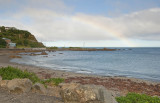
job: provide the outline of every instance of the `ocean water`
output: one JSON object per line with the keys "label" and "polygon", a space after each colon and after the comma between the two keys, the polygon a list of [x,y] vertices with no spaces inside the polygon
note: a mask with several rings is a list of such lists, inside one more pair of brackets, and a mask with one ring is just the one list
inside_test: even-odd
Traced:
{"label": "ocean water", "polygon": [[23,58],[19,59],[12,59],[11,62],[14,62],[22,64],[32,65],[49,68],[51,69],[69,71],[71,72],[82,73],[92,74],[106,76],[122,76],[138,78],[143,79],[156,81],[160,81],[160,48],[119,48],[122,50],[114,51],[64,51],[48,52],[48,57],[44,57],[43,55],[32,56],[28,56],[24,55]]}

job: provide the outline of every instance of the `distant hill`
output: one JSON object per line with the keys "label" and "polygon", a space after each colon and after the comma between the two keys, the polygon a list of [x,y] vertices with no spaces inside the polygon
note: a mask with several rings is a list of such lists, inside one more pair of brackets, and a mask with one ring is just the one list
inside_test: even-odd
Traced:
{"label": "distant hill", "polygon": [[2,40],[2,38],[6,38],[11,39],[11,40],[14,44],[15,42],[18,48],[26,48],[24,47],[32,48],[45,47],[43,44],[43,43],[37,41],[37,40],[34,35],[33,35],[29,32],[25,30],[20,30],[14,27],[7,27],[1,26],[0,29],[0,40]]}

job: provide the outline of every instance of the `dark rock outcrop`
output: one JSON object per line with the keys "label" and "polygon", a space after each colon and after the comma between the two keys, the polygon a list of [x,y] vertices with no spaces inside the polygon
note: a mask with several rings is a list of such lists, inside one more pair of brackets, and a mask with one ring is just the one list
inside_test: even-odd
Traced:
{"label": "dark rock outcrop", "polygon": [[41,55],[49,55],[44,51],[42,51]]}

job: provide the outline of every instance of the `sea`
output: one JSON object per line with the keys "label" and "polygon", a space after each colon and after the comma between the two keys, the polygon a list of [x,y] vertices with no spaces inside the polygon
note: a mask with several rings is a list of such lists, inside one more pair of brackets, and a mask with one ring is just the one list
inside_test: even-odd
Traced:
{"label": "sea", "polygon": [[66,51],[46,52],[48,53],[48,57],[41,55],[33,56],[23,55],[21,59],[15,58],[17,59],[12,59],[11,62],[19,63],[20,64],[31,65],[48,68],[56,70],[61,70],[71,72],[87,74],[91,74],[103,76],[115,76],[130,77],[148,80],[155,81],[160,81],[160,48],[156,47],[152,48],[147,47],[149,48],[115,48],[121,50],[113,51]]}

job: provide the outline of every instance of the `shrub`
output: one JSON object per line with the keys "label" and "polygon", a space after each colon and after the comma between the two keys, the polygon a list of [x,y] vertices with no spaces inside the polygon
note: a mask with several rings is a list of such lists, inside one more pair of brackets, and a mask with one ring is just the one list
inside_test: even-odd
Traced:
{"label": "shrub", "polygon": [[0,40],[0,48],[6,48],[6,44],[7,45],[5,41],[5,39],[4,41],[1,37]]}
{"label": "shrub", "polygon": [[5,27],[3,26],[1,27],[0,28],[1,32],[6,32]]}
{"label": "shrub", "polygon": [[31,73],[25,70],[24,72],[21,70],[20,69],[8,66],[9,67],[2,67],[0,70],[0,75],[1,75],[3,80],[11,80],[17,78],[26,78],[30,79],[33,83],[38,82],[41,80],[33,73]]}
{"label": "shrub", "polygon": [[160,98],[156,97],[152,97],[145,94],[130,93],[128,93],[125,97],[121,96],[123,97],[116,97],[117,102],[120,103],[160,103]]}
{"label": "shrub", "polygon": [[0,76],[2,76],[2,79],[5,80],[11,80],[17,78],[28,78],[29,79],[34,83],[38,82],[44,84],[46,87],[47,85],[47,83],[52,83],[52,84],[57,86],[58,84],[64,81],[64,79],[62,78],[51,78],[46,80],[42,80],[38,78],[38,76],[34,73],[28,72],[27,70],[23,71],[17,68],[16,68],[9,66],[8,67],[4,67],[0,68]]}
{"label": "shrub", "polygon": [[64,79],[62,78],[51,78],[47,80],[43,80],[42,83],[42,84],[46,84],[45,85],[49,83],[53,85],[57,85],[56,86],[60,83],[64,82]]}

